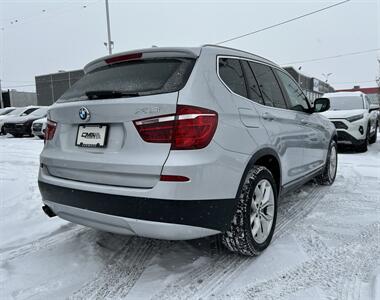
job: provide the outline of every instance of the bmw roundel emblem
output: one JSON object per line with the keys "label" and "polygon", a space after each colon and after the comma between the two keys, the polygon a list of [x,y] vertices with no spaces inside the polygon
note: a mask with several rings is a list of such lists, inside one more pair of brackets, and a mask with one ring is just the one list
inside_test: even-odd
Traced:
{"label": "bmw roundel emblem", "polygon": [[80,119],[84,121],[88,121],[90,118],[90,114],[89,110],[85,107],[81,107],[79,111],[79,115]]}

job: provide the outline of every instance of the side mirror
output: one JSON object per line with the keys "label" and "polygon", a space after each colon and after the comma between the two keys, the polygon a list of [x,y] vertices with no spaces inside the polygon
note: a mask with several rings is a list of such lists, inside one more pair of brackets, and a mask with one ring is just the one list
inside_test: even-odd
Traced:
{"label": "side mirror", "polygon": [[330,109],[330,100],[327,98],[317,98],[314,102],[314,112],[316,112],[318,113],[326,111]]}
{"label": "side mirror", "polygon": [[379,110],[379,104],[370,104],[369,111],[372,112],[372,111]]}

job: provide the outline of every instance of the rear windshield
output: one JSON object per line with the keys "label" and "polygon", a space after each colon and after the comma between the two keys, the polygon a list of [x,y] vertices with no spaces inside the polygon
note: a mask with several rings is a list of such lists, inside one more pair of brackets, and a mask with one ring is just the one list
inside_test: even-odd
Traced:
{"label": "rear windshield", "polygon": [[133,61],[105,66],[88,73],[78,81],[67,91],[62,95],[58,102],[93,99],[86,96],[86,92],[107,91],[120,92],[136,96],[158,94],[174,92],[180,90],[186,83],[196,60],[185,58],[168,58],[166,59],[154,59]]}
{"label": "rear windshield", "polygon": [[363,99],[361,97],[353,96],[349,96],[345,97],[329,97],[330,101],[330,109],[333,110],[346,110],[359,109],[363,109],[364,107]]}

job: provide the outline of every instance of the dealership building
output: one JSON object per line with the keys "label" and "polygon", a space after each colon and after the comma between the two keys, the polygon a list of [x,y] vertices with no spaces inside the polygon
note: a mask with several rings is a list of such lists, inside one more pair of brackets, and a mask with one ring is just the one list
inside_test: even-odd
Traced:
{"label": "dealership building", "polygon": [[74,70],[72,71],[58,71],[60,72],[44,75],[36,76],[35,79],[37,98],[37,104],[43,106],[47,106],[52,104],[69,88],[78,80],[84,75],[83,70]]}
{"label": "dealership building", "polygon": [[313,77],[309,77],[301,73],[293,67],[289,66],[287,67],[283,67],[298,83],[308,98],[312,102],[317,98],[321,97],[324,93],[335,92],[334,88],[327,83],[317,78]]}
{"label": "dealership building", "polygon": [[0,108],[9,107],[22,107],[31,105],[35,105],[37,104],[37,100],[36,93],[32,92],[27,92],[17,91],[13,89],[9,90],[10,89],[6,90],[2,90],[1,92],[0,103]]}

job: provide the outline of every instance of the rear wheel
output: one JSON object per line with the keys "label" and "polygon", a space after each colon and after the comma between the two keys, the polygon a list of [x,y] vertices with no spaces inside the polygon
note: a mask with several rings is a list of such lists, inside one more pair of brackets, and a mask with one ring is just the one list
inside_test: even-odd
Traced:
{"label": "rear wheel", "polygon": [[372,144],[376,142],[377,140],[378,122],[377,124],[376,122],[375,132],[373,136],[371,138],[370,136],[369,143],[370,144]]}
{"label": "rear wheel", "polygon": [[322,174],[317,177],[317,180],[319,184],[326,185],[330,185],[334,182],[336,177],[338,160],[337,151],[337,145],[336,143],[333,139],[330,144],[326,162],[324,169]]}
{"label": "rear wheel", "polygon": [[222,242],[230,251],[249,256],[259,255],[269,244],[272,238],[275,228],[277,212],[277,193],[275,181],[270,171],[266,168],[262,166],[254,166],[246,175],[244,183],[239,192],[237,208],[229,229],[224,234],[222,238]]}

